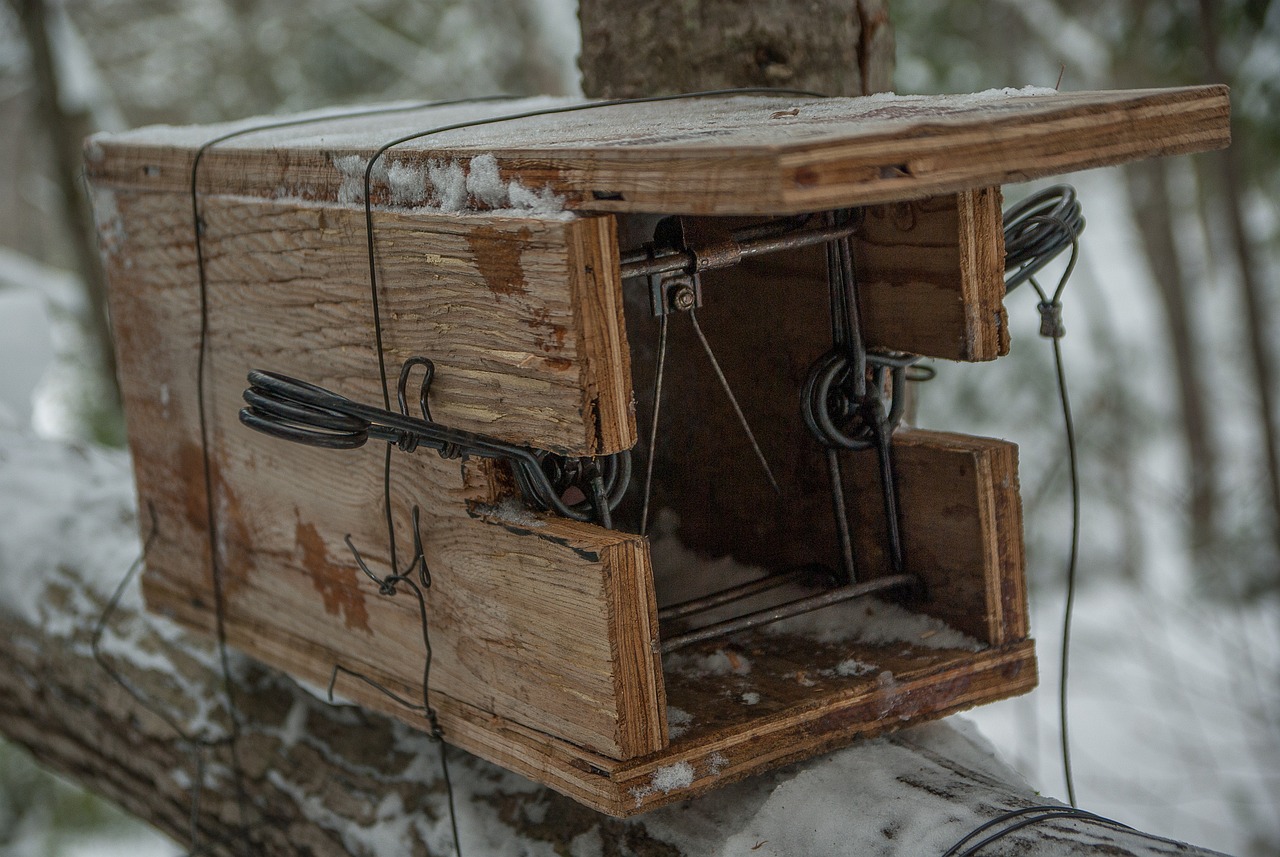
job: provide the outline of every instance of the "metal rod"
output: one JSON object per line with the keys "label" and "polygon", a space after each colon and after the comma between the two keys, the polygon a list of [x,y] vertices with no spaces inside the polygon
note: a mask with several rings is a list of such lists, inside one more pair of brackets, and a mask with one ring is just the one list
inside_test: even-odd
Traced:
{"label": "metal rod", "polygon": [[[853,584],[857,579],[852,540],[844,494],[842,472],[837,449],[828,446],[827,451],[828,473],[831,484],[834,516],[840,543],[843,578],[843,584]],[[902,568],[894,568],[895,572],[900,572]]]}
{"label": "metal rod", "polygon": [[[805,226],[796,227],[778,235],[760,235],[760,225],[734,231],[731,235],[743,258],[762,255],[783,250],[798,249],[848,237],[860,227],[861,222],[855,221],[850,223],[817,227]],[[665,248],[655,253],[645,249],[629,252],[622,259],[620,268],[622,278],[654,275],[684,270],[690,273],[703,270],[714,270],[716,266],[698,268],[694,251],[682,248]]]}
{"label": "metal rod", "polygon": [[889,589],[916,585],[915,576],[902,574],[890,576],[834,589],[704,627],[661,641],[659,651],[663,654],[701,642],[769,624],[849,600]]}
{"label": "metal rod", "polygon": [[809,574],[810,568],[803,567],[777,574],[773,574],[745,583],[659,609],[657,617],[661,620],[672,620],[702,612],[783,586],[801,580]]}

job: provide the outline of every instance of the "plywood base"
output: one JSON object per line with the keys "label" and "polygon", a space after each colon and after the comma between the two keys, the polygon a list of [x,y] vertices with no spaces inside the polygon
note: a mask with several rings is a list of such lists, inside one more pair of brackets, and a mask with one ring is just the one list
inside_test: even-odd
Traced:
{"label": "plywood base", "polygon": [[[1038,681],[1032,640],[975,652],[956,649],[933,649],[907,643],[822,645],[803,638],[761,634],[736,636],[728,645],[753,660],[749,675],[697,676],[670,672],[667,676],[668,703],[685,712],[702,712],[664,749],[623,763],[592,754],[562,740],[503,721],[446,697],[435,695],[442,724],[452,744],[544,784],[596,810],[619,818],[636,815],[663,805],[701,795],[735,781],[911,724],[936,719],[988,702],[1030,692]],[[879,671],[862,676],[840,676],[836,667],[848,658],[879,666]],[[424,725],[420,717],[393,704],[373,706],[420,729]],[[709,655],[726,646],[724,641],[685,651]],[[746,687],[760,694],[760,701],[750,706],[741,701]]]}

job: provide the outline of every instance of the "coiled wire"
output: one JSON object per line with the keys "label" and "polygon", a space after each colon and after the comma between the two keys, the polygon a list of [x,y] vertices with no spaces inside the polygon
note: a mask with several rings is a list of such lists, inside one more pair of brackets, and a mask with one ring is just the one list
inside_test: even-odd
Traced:
{"label": "coiled wire", "polygon": [[1085,221],[1074,188],[1068,185],[1056,185],[1032,195],[1004,213],[1004,235],[1006,255],[1006,294],[1032,278],[1061,253],[1071,248],[1085,228]]}

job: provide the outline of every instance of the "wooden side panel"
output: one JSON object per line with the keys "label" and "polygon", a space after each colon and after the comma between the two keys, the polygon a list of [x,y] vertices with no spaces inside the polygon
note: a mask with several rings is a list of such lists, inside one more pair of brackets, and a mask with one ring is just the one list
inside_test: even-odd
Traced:
{"label": "wooden side panel", "polygon": [[[407,586],[388,598],[359,571],[343,538],[348,535],[378,575],[390,567],[382,507],[383,446],[338,452],[299,446],[250,432],[236,420],[247,370],[262,366],[309,379],[365,402],[381,399],[366,300],[342,286],[359,286],[361,253],[340,252],[363,233],[354,227],[357,211],[242,200],[206,200],[209,324],[206,384],[216,545],[223,576],[228,636],[232,645],[297,675],[325,683],[336,664],[364,674],[411,701],[420,697],[424,659],[418,603]],[[410,510],[417,505],[432,584],[426,595],[433,649],[432,692],[497,720],[554,735],[609,758],[624,759],[665,746],[665,720],[647,549],[638,537],[531,514],[504,517],[493,509],[503,494],[489,468],[398,451],[393,458],[391,490],[400,567],[413,555]],[[620,324],[599,318],[608,299],[580,309],[567,286],[580,262],[601,284],[610,242],[585,250],[602,225],[590,221],[496,222],[525,253],[507,269],[485,273],[468,264],[468,241],[483,240],[463,219],[441,218],[434,231],[407,215],[385,213],[378,222],[388,363],[425,350],[440,366],[436,417],[508,435],[523,432],[579,449],[601,444],[602,404],[590,420],[576,381],[611,364],[607,355],[592,368],[582,353]],[[142,506],[156,509],[158,534],[143,581],[149,606],[196,628],[212,628],[213,592],[196,389],[200,318],[188,206],[182,196],[122,193],[99,199],[126,408]],[[362,682],[345,681],[341,693],[383,711],[398,706]],[[496,325],[494,356],[474,342],[480,322]],[[594,397],[603,402],[610,384],[596,383]]]}
{"label": "wooden side panel", "polygon": [[1008,353],[1009,337],[1004,306],[1004,247],[1000,189],[986,188],[914,201],[868,207],[855,243],[856,265],[864,327],[869,343],[925,356],[964,361],[991,360]]}
{"label": "wooden side panel", "polygon": [[[1018,486],[1016,445],[1006,441],[919,430],[903,430],[894,435],[893,450],[906,570],[919,576],[926,586],[923,600],[913,603],[911,608],[936,617],[990,645],[998,646],[1025,639],[1028,634],[1021,513]],[[852,491],[859,499],[854,540],[860,569],[867,578],[889,573],[879,476],[874,451],[852,453],[849,480]]]}
{"label": "wooden side panel", "polygon": [[[629,359],[623,326],[612,218],[590,217],[564,221],[523,218],[484,218],[378,211],[374,218],[385,357],[392,386],[402,360],[418,354],[435,360],[437,373],[431,398],[433,417],[449,425],[551,450],[580,454],[610,453],[634,445]],[[228,348],[228,340],[260,356],[261,367],[294,374],[293,355],[324,352],[321,373],[305,379],[369,403],[382,401],[377,377],[364,216],[362,209],[244,198],[210,197],[201,199],[211,314],[210,352],[216,356]],[[154,245],[129,247],[129,276],[180,290],[196,283],[189,212],[180,196],[121,192],[116,198],[119,223],[131,238],[155,233]],[[223,376],[227,384],[242,384],[245,379]],[[126,348],[148,349],[145,343],[128,342]],[[147,312],[135,301],[130,312]]]}

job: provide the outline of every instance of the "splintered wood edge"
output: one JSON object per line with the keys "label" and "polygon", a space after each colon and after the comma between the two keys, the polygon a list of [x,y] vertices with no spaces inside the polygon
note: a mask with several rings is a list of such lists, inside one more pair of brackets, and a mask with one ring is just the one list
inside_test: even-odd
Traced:
{"label": "splintered wood edge", "polygon": [[616,218],[606,215],[575,219],[567,231],[569,268],[574,275],[570,284],[575,323],[582,340],[582,418],[592,436],[593,454],[608,454],[632,448],[638,440],[631,383],[630,351],[623,311],[623,300]]}
{"label": "splintered wood edge", "polygon": [[975,361],[990,360],[1007,354],[1010,346],[1007,313],[1004,306],[1005,289],[1004,276],[1006,254],[1003,227],[1002,194],[999,187],[988,187],[956,195],[958,214],[958,241],[963,295],[962,306],[966,319],[965,332],[969,335],[964,359]]}

